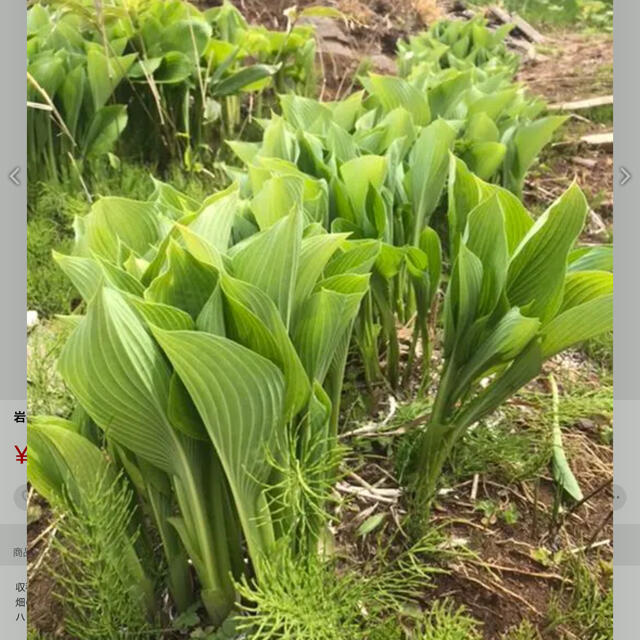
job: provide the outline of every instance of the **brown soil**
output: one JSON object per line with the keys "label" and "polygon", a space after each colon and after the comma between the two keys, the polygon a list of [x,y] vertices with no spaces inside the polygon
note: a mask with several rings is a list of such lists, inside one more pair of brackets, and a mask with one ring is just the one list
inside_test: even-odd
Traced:
{"label": "brown soil", "polygon": [[55,581],[51,573],[51,567],[55,566],[54,552],[50,549],[52,514],[43,498],[34,493],[32,499],[34,506],[42,515],[27,527],[28,570],[28,618],[30,627],[49,633],[56,637],[63,637],[63,615],[62,604],[54,595]]}
{"label": "brown soil", "polygon": [[517,78],[526,84],[533,93],[544,96],[551,104],[604,95],[612,93],[613,42],[610,36],[576,34],[563,32],[547,37],[544,44],[537,47],[542,57],[525,65]]}
{"label": "brown soil", "polygon": [[[579,140],[585,134],[612,131],[611,114],[598,109],[589,111],[577,111],[561,130],[556,141],[542,155],[540,169],[531,173],[527,182],[526,201],[530,206],[544,208],[557,198],[575,178],[584,191],[595,214],[590,221],[589,240],[607,240],[606,228],[610,227],[613,207],[613,157],[610,149],[590,146]],[[610,36],[562,33],[550,36],[544,44],[538,47],[539,58],[525,65],[517,77],[534,93],[542,96],[551,104],[569,102],[594,97],[611,95],[613,91],[613,42]]]}
{"label": "brown soil", "polygon": [[[590,566],[612,561],[612,486],[613,466],[612,447],[601,444],[598,425],[610,424],[611,416],[593,415],[563,429],[564,448],[586,500],[573,509],[563,507],[559,515],[554,517],[555,485],[547,470],[536,480],[510,483],[489,470],[478,477],[476,496],[472,497],[474,478],[468,477],[439,496],[428,527],[440,525],[445,540],[443,552],[422,559],[426,564],[442,570],[444,574],[435,574],[421,598],[423,607],[436,599],[447,597],[464,606],[481,622],[485,640],[496,640],[526,618],[540,631],[544,640],[574,637],[570,629],[561,627],[545,633],[550,603],[561,596],[561,588],[570,587],[569,579],[554,558],[554,554],[579,557]],[[399,535],[407,510],[402,498],[395,504],[379,503],[364,492],[360,497],[344,493],[337,530],[337,547],[340,555],[368,567],[379,558],[379,549],[390,548],[392,558],[409,546],[409,538]],[[399,489],[389,464],[391,446],[386,439],[370,438],[358,455],[358,442],[352,442],[356,450],[347,467],[355,469],[356,460],[365,461],[355,474],[369,486]],[[579,380],[598,388],[598,371],[576,351],[545,365],[546,374],[553,373],[563,393],[561,381]],[[519,515],[515,524],[506,524],[500,516],[487,517],[478,507],[480,501],[515,506]],[[356,531],[367,518],[376,513],[386,513],[384,526],[363,540]],[[527,403],[517,396],[509,403],[522,408],[522,418],[516,428],[527,430]],[[547,379],[542,376],[530,385],[529,389],[549,394]],[[353,486],[365,487],[354,475],[345,479]]]}

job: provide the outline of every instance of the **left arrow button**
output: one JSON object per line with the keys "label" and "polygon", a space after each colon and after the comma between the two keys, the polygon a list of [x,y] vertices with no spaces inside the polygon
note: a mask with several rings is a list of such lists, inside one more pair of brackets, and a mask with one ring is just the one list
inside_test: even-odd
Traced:
{"label": "left arrow button", "polygon": [[21,167],[14,167],[8,175],[9,180],[16,186],[20,186],[21,182],[19,178],[20,168]]}

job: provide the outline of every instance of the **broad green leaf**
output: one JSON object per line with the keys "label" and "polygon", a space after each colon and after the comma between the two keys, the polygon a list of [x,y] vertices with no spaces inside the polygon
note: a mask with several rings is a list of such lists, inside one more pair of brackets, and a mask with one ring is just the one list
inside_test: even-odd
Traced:
{"label": "broad green leaf", "polygon": [[527,315],[539,317],[544,323],[553,317],[562,303],[562,295],[569,251],[578,237],[583,227],[588,207],[584,195],[575,183],[542,215],[538,218],[518,247],[511,259],[507,279],[507,295],[511,304],[522,308]]}
{"label": "broad green leaf", "polygon": [[431,216],[437,205],[446,180],[449,163],[449,153],[455,138],[455,131],[443,120],[439,119],[423,129],[411,152],[409,162],[409,171],[407,175],[408,189],[413,206],[415,218],[413,237],[413,244],[417,245],[423,228],[427,225]]}
{"label": "broad green leaf", "polygon": [[223,269],[223,260],[222,256],[212,244],[199,235],[190,227],[185,226],[177,222],[173,228],[179,234],[178,238],[184,245],[188,252],[196,259],[205,264],[218,270]]}
{"label": "broad green leaf", "polygon": [[332,112],[335,124],[348,132],[352,131],[362,106],[363,91],[359,91],[352,94],[343,100],[327,103]]}
{"label": "broad green leaf", "polygon": [[470,85],[471,81],[471,72],[466,71],[464,72],[455,72],[454,75],[441,82],[431,89],[428,94],[431,111],[434,118],[439,117],[448,117],[451,111],[453,106],[457,104],[461,95]]}
{"label": "broad green leaf", "polygon": [[464,162],[450,152],[449,160],[448,205],[448,217],[451,253],[453,260],[457,254],[459,239],[466,227],[468,214],[478,205],[482,196],[479,182],[469,170]]}
{"label": "broad green leaf", "polygon": [[340,163],[344,163],[354,158],[359,154],[357,146],[352,135],[333,121],[329,123],[325,141],[327,148]]}
{"label": "broad green leaf", "polygon": [[559,314],[573,307],[598,297],[613,294],[613,274],[606,271],[575,271],[567,274],[565,281],[564,294],[562,304]]}
{"label": "broad green leaf", "polygon": [[40,494],[44,496],[50,503],[59,505],[69,496],[77,503],[82,497],[80,490],[83,486],[87,487],[93,485],[107,473],[114,480],[115,476],[104,453],[87,439],[76,432],[73,423],[54,416],[37,416],[30,419],[27,439],[29,458],[27,469],[29,480]]}
{"label": "broad green leaf", "polygon": [[467,127],[465,137],[474,142],[498,142],[500,138],[500,132],[494,121],[486,112],[482,111],[470,117]]}
{"label": "broad green leaf", "polygon": [[76,256],[67,255],[52,251],[53,259],[69,278],[80,294],[85,301],[89,302],[102,283],[104,276],[100,267],[93,259]]}
{"label": "broad green leaf", "polygon": [[306,132],[324,134],[332,119],[332,114],[330,109],[322,103],[316,100],[293,94],[280,95],[280,103],[285,119],[296,128]]}
{"label": "broad green leaf", "polygon": [[357,213],[361,212],[364,213],[367,195],[370,185],[375,189],[380,190],[385,180],[387,169],[387,160],[384,156],[374,155],[364,155],[344,163],[340,169],[340,173],[345,186],[347,193],[352,205]]}
{"label": "broad green leaf", "polygon": [[294,162],[297,158],[297,151],[295,138],[291,132],[289,131],[283,118],[274,115],[265,129],[263,136],[262,146],[258,155],[270,158],[277,158]]}
{"label": "broad green leaf", "polygon": [[285,415],[290,418],[300,411],[306,403],[310,392],[310,385],[298,356],[292,344],[284,324],[276,306],[268,296],[255,286],[224,274],[221,280],[222,291],[227,302],[225,321],[228,336],[273,362],[283,371],[285,379]]}
{"label": "broad green leaf", "polygon": [[341,250],[336,252],[327,265],[324,276],[328,277],[345,273],[366,274],[370,272],[380,252],[381,243],[376,240],[350,240],[345,243]]}
{"label": "broad green leaf", "polygon": [[209,435],[186,388],[177,374],[173,372],[170,382],[169,393],[167,404],[167,416],[173,427],[189,437],[202,441],[209,442]]}
{"label": "broad green leaf", "polygon": [[266,230],[255,235],[236,247],[231,260],[231,269],[235,276],[254,285],[269,295],[278,308],[286,326],[289,326],[299,262],[302,234],[302,217],[300,209],[296,209]]}
{"label": "broad green leaf", "polygon": [[508,143],[509,149],[506,165],[505,180],[505,185],[517,195],[521,195],[526,172],[542,149],[551,139],[554,133],[566,120],[567,116],[548,116],[526,125],[518,126]]}
{"label": "broad green leaf", "polygon": [[126,296],[127,300],[131,305],[141,316],[147,325],[152,325],[167,330],[193,330],[195,327],[194,322],[190,315],[177,307],[155,302],[146,301],[136,296]]}
{"label": "broad green leaf", "polygon": [[188,391],[203,421],[217,452],[230,485],[251,556],[255,558],[268,551],[272,540],[263,494],[264,486],[272,470],[267,461],[266,452],[275,453],[277,435],[282,426],[284,391],[284,379],[278,368],[267,359],[225,338],[197,332],[184,331],[168,332],[157,329],[154,334]]}
{"label": "broad green leaf", "polygon": [[97,425],[112,439],[166,472],[174,469],[177,454],[176,445],[168,435],[172,428],[167,420],[164,409],[169,390],[170,371],[160,350],[149,335],[141,321],[120,294],[112,289],[102,288],[94,297],[88,308],[86,316],[68,340],[59,359],[59,369],[66,384]]}
{"label": "broad green leaf", "polygon": [[519,244],[533,225],[533,220],[519,199],[509,191],[496,185],[494,188],[502,211],[504,216],[505,230],[507,237],[508,247],[510,256],[514,253]]}
{"label": "broad green leaf", "polygon": [[[429,227],[425,227],[421,234],[419,242],[419,247],[427,255],[427,270],[429,278],[429,285],[430,289],[429,293],[428,304],[430,306],[438,290],[442,269],[442,250],[439,236],[435,230]],[[425,309],[425,314],[429,311]]]}
{"label": "broad green leaf", "polygon": [[378,255],[375,264],[376,270],[381,274],[384,279],[388,281],[395,277],[399,272],[405,258],[407,247],[398,247],[385,243],[381,243]]}
{"label": "broad green leaf", "polygon": [[[187,19],[173,22],[164,28],[159,46],[163,52],[174,51],[178,51],[186,55],[192,60],[194,64],[201,58],[212,32],[211,26],[205,20]],[[156,52],[152,50],[154,56]]]}
{"label": "broad green leaf", "polygon": [[121,243],[139,255],[143,255],[159,240],[161,233],[161,226],[152,203],[111,196],[99,199],[93,204],[89,213],[82,220],[82,232],[76,235],[76,245],[74,251],[77,255],[90,257],[92,252],[112,262],[118,263]]}
{"label": "broad green leaf", "polygon": [[332,277],[319,283],[298,318],[298,322],[293,329],[293,341],[309,379],[323,382],[341,338],[350,327],[359,307],[361,301],[368,288],[368,276],[347,274]]}
{"label": "broad green leaf", "polygon": [[87,132],[84,138],[83,154],[86,156],[95,156],[104,154],[110,151],[124,130],[127,125],[128,118],[126,105],[110,105],[101,108],[95,113],[91,121]]}
{"label": "broad green leaf", "polygon": [[467,220],[467,226],[463,237],[466,247],[470,250],[481,260],[483,269],[483,277],[482,288],[478,304],[478,315],[489,315],[493,310],[502,294],[506,279],[509,259],[503,214],[496,195],[484,200],[469,213]]}
{"label": "broad green leaf", "polygon": [[166,271],[154,279],[144,294],[146,300],[176,307],[190,314],[192,318],[196,318],[209,298],[217,282],[218,271],[210,265],[202,262],[178,245],[175,241],[171,240],[167,252],[168,263]]}
{"label": "broad green leaf", "polygon": [[220,336],[225,336],[226,332],[222,291],[219,281],[196,319],[196,326],[198,330]]}
{"label": "broad green leaf", "polygon": [[469,359],[458,376],[456,388],[452,395],[456,398],[476,378],[485,374],[493,367],[499,364],[508,363],[519,355],[537,334],[540,328],[540,321],[536,318],[530,318],[523,316],[518,308],[512,308],[500,319],[495,328],[480,344],[476,345]]}
{"label": "broad green leaf", "polygon": [[[65,71],[64,54],[60,51],[58,55],[42,55],[28,64],[28,72],[36,81],[49,98],[52,100],[65,79]],[[29,87],[28,94],[42,102],[42,95]]]}
{"label": "broad green leaf", "polygon": [[233,184],[225,190],[216,193],[205,200],[193,221],[187,226],[206,241],[213,247],[221,252],[225,252],[229,246],[233,224],[239,205],[239,197],[237,185]]}
{"label": "broad green leaf", "polygon": [[298,271],[294,294],[294,316],[301,311],[306,301],[329,262],[339,249],[345,245],[347,234],[329,234],[323,233],[302,239]]}
{"label": "broad green leaf", "polygon": [[499,142],[474,142],[463,155],[463,159],[474,173],[480,178],[484,180],[489,180],[496,174],[502,165],[506,152],[506,146]]}
{"label": "broad green leaf", "polygon": [[368,78],[363,78],[362,82],[368,92],[377,98],[385,111],[389,112],[398,107],[402,107],[410,113],[416,125],[425,126],[430,122],[431,116],[429,102],[425,94],[400,77],[374,74],[370,74]]}
{"label": "broad green leaf", "polygon": [[122,56],[106,56],[100,48],[92,45],[87,54],[87,74],[95,112],[99,112],[106,104],[116,88],[127,74],[137,57],[135,53]]}
{"label": "broad green leaf", "polygon": [[543,331],[542,351],[545,358],[550,357],[561,351],[574,345],[594,337],[611,329],[613,325],[613,294],[598,297],[572,307],[558,315],[549,322]]}
{"label": "broad green leaf", "polygon": [[251,164],[253,161],[256,155],[260,150],[261,146],[257,143],[248,142],[236,140],[225,140],[226,143],[244,164]]}
{"label": "broad green leaf", "polygon": [[584,247],[576,249],[570,253],[568,271],[595,270],[613,272],[613,248],[610,246],[597,246],[593,247]]}
{"label": "broad green leaf", "polygon": [[249,90],[253,84],[259,81],[272,76],[278,71],[279,67],[273,65],[255,64],[244,68],[228,76],[219,82],[215,83],[212,88],[212,95],[216,97],[222,97],[236,94],[241,90]]}
{"label": "broad green leaf", "polygon": [[294,208],[302,209],[304,184],[302,178],[294,175],[277,175],[264,182],[260,190],[251,201],[251,209],[262,232],[279,220],[289,215]]}
{"label": "broad green leaf", "polygon": [[461,242],[458,252],[445,300],[445,352],[449,354],[456,341],[464,337],[465,333],[475,320],[481,295],[483,278],[483,268],[481,260]]}
{"label": "broad green leaf", "polygon": [[105,276],[106,280],[109,284],[123,292],[138,296],[142,296],[144,292],[144,286],[134,277],[125,270],[110,262],[96,255],[95,260],[100,266]]}
{"label": "broad green leaf", "polygon": [[190,214],[194,213],[200,209],[200,205],[197,201],[182,193],[169,184],[161,181],[152,176],[152,180],[154,185],[154,191],[150,198],[156,205],[161,213],[171,220],[179,220]]}
{"label": "broad green leaf", "polygon": [[87,75],[83,66],[78,66],[67,74],[60,90],[60,96],[64,121],[74,139],[77,132],[80,113],[84,97]]}
{"label": "broad green leaf", "polygon": [[162,57],[161,63],[155,71],[153,77],[154,82],[158,84],[179,84],[190,78],[194,70],[194,66],[189,56],[178,51],[170,51]]}

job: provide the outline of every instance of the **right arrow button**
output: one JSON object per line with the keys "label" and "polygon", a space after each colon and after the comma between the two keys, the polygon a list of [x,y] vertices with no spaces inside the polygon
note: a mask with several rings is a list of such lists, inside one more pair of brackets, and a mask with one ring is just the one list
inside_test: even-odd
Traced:
{"label": "right arrow button", "polygon": [[623,186],[627,184],[631,179],[632,178],[632,174],[624,167],[620,167],[620,172],[622,176],[620,180],[620,185]]}

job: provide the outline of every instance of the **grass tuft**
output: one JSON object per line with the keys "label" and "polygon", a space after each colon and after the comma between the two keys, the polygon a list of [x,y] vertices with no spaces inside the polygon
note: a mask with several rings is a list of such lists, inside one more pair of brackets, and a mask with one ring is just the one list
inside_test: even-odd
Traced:
{"label": "grass tuft", "polygon": [[613,574],[611,564],[602,562],[595,570],[591,568],[586,558],[577,556],[568,559],[564,569],[571,581],[571,585],[553,595],[549,608],[549,624],[547,630],[552,631],[563,627],[568,628],[583,640],[613,640]]}

